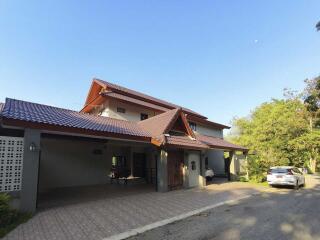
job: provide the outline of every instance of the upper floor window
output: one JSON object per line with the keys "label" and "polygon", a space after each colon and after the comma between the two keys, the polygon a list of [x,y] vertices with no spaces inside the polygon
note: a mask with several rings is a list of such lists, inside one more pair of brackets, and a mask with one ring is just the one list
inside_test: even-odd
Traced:
{"label": "upper floor window", "polygon": [[117,112],[121,113],[125,113],[126,111],[126,109],[125,108],[117,107]]}
{"label": "upper floor window", "polygon": [[196,123],[192,122],[189,122],[189,124],[190,128],[194,131],[196,131],[197,127]]}
{"label": "upper floor window", "polygon": [[148,114],[142,113],[140,115],[140,119],[143,120],[148,119]]}

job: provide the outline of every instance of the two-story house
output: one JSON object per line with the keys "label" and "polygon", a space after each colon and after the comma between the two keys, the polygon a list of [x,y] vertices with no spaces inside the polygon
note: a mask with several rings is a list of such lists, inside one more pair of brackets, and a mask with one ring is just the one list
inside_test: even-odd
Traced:
{"label": "two-story house", "polygon": [[[187,108],[176,105],[136,91],[97,79],[93,79],[84,107],[79,112],[55,107],[7,98],[5,103],[0,105],[1,126],[0,131],[0,192],[8,192],[18,198],[20,209],[30,211],[35,211],[37,204],[41,200],[40,196],[57,190],[72,187],[105,185],[124,180],[125,183],[152,185],[155,190],[163,192],[180,188],[201,187],[206,185],[205,172],[207,168],[213,169],[216,175],[224,176],[228,170],[232,176],[237,176],[238,167],[234,157],[234,151],[240,151],[246,153],[247,149],[228,142],[223,139],[223,130],[229,126],[209,121],[206,117]],[[230,156],[228,162],[224,156],[224,152],[228,152]]]}

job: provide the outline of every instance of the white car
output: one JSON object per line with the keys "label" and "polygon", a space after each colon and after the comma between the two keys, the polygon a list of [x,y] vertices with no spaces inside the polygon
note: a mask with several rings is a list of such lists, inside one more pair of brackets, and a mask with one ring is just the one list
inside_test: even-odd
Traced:
{"label": "white car", "polygon": [[301,186],[305,186],[305,178],[303,174],[298,168],[289,166],[279,166],[275,167],[271,167],[268,172],[267,177],[267,181],[270,186],[282,185],[285,186],[293,186],[297,189]]}

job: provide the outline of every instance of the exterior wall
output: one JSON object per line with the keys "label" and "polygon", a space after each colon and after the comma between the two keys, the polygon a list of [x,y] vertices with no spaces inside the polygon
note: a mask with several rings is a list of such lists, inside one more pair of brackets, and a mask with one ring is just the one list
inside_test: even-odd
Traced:
{"label": "exterior wall", "polygon": [[[160,112],[155,111],[142,107],[137,106],[132,104],[126,103],[121,102],[114,99],[108,99],[104,104],[103,110],[99,109],[92,112],[93,114],[97,114],[101,111],[101,116],[104,116],[112,118],[121,119],[121,120],[136,121],[134,122],[140,121],[140,114],[143,113],[148,114],[149,118],[154,116],[160,113]],[[121,113],[117,112],[117,107],[125,108],[126,112],[125,113]]]}
{"label": "exterior wall", "polygon": [[[127,160],[127,168],[130,169],[131,157],[132,152],[145,152],[145,147],[130,147],[121,145],[107,144],[98,142],[76,141],[57,139],[47,139],[49,138],[41,140],[41,157],[40,164],[39,187],[39,192],[44,192],[50,189],[62,187],[79,186],[109,183],[109,177],[111,166],[113,156],[125,156]],[[93,151],[98,149],[102,151],[101,155],[94,154]]]}
{"label": "exterior wall", "polygon": [[196,132],[203,135],[211,136],[216,137],[223,138],[223,130],[219,129],[212,128],[207,126],[202,125],[198,123],[196,123],[197,125],[196,129],[195,133]]}
{"label": "exterior wall", "polygon": [[224,154],[223,150],[208,150],[207,152],[208,162],[208,166],[214,171],[215,175],[224,175],[225,173],[225,169]]}

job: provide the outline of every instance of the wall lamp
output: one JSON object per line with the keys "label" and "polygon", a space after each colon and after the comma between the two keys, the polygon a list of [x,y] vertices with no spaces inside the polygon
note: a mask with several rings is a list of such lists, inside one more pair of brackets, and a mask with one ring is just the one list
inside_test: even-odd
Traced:
{"label": "wall lamp", "polygon": [[32,142],[29,147],[29,149],[32,153],[33,152],[37,151],[37,148],[35,143],[33,142]]}

